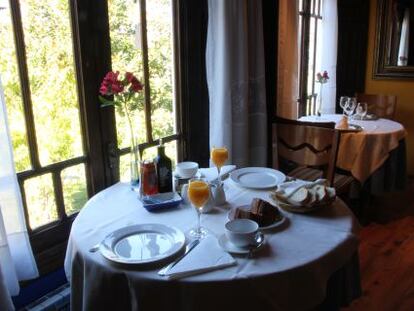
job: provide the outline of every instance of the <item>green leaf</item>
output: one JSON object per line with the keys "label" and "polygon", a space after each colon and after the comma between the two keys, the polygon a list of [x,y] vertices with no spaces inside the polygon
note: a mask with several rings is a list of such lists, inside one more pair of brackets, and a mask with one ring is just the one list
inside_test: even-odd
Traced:
{"label": "green leaf", "polygon": [[109,100],[104,97],[100,95],[99,94],[99,99],[101,102],[101,107],[113,106],[115,105],[114,101]]}

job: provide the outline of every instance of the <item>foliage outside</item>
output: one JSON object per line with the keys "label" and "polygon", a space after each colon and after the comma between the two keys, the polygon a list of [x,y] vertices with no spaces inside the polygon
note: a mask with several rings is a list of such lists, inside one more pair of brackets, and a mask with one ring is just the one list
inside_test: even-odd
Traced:
{"label": "foliage outside", "polygon": [[[50,0],[46,1],[20,0],[32,104],[41,164],[46,165],[79,156],[84,154],[81,132],[73,55],[72,37],[67,0]],[[148,40],[149,54],[153,133],[154,138],[170,135],[174,133],[173,97],[171,0],[148,0],[147,5]],[[18,172],[31,169],[23,110],[22,99],[9,6],[7,0],[0,0],[0,7],[7,7],[0,11],[0,67],[8,113],[8,118],[13,144],[15,165]],[[112,66],[115,70],[138,72],[138,77],[143,78],[141,49],[137,48],[139,12],[138,4],[133,0],[108,0],[111,36]],[[58,218],[50,173],[29,180],[24,184],[29,212],[30,226],[34,228],[54,220]],[[79,210],[87,200],[85,169],[85,165],[76,165],[65,170],[61,173],[67,215]],[[116,117],[117,121],[118,143],[120,148],[129,146],[130,139],[125,117],[117,113]],[[134,121],[138,130],[138,143],[145,142],[146,138],[144,114],[141,108]],[[121,176],[128,176],[128,165],[126,159],[121,157]],[[168,155],[175,160],[175,143],[170,143],[167,148]],[[146,153],[145,157],[154,157],[154,148]]]}

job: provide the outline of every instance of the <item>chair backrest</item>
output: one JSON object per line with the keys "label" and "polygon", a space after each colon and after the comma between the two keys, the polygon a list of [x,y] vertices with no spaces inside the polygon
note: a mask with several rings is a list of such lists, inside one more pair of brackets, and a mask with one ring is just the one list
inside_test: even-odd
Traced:
{"label": "chair backrest", "polygon": [[367,94],[357,93],[356,96],[358,102],[366,102],[368,107],[368,112],[376,115],[382,118],[394,119],[396,110],[397,102],[397,96],[393,95],[371,94]]}
{"label": "chair backrest", "polygon": [[323,176],[332,186],[334,178],[336,161],[339,143],[339,132],[333,128],[336,123],[330,124],[328,128],[325,123],[323,127],[319,126],[313,126],[316,124],[309,122],[303,122],[292,120],[284,122],[282,118],[274,121],[272,131],[273,167],[279,169],[279,158],[289,161],[302,166],[319,167],[323,169]]}

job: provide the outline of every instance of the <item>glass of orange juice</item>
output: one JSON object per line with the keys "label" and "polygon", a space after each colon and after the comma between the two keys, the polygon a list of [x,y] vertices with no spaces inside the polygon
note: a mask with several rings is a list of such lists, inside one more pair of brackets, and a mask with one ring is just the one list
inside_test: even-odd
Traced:
{"label": "glass of orange juice", "polygon": [[208,201],[210,196],[210,190],[209,185],[204,179],[198,178],[194,178],[189,181],[187,196],[195,209],[196,209],[198,217],[197,227],[190,230],[189,234],[190,236],[198,239],[202,238],[207,235],[207,230],[201,226],[201,213],[204,206]]}
{"label": "glass of orange juice", "polygon": [[222,167],[228,159],[228,151],[226,147],[213,147],[211,151],[211,159],[214,164],[217,168],[218,172],[218,179],[219,183],[221,183],[220,172]]}

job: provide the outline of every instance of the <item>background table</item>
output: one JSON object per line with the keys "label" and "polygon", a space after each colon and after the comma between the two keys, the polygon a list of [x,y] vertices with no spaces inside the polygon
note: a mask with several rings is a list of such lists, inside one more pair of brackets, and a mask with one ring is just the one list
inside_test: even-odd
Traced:
{"label": "background table", "polygon": [[[157,275],[159,267],[146,269],[116,266],[105,260],[100,253],[89,253],[89,249],[113,231],[124,226],[141,223],[161,223],[175,226],[186,231],[196,224],[196,212],[191,207],[184,205],[177,209],[158,213],[150,213],[145,210],[137,199],[137,195],[125,184],[119,183],[92,197],[79,214],[73,224],[69,240],[65,262],[65,271],[71,283],[72,294],[71,301],[73,310],[225,310],[298,310],[309,309],[324,301],[328,279],[350,261],[357,250],[358,241],[356,233],[358,227],[353,217],[343,202],[339,198],[332,207],[307,215],[285,213],[287,220],[281,228],[266,234],[267,245],[252,259],[237,258],[237,266],[173,281],[168,281]],[[202,224],[218,236],[223,233],[228,211],[231,206],[249,203],[254,196],[269,199],[269,191],[253,191],[240,188],[226,179],[225,188],[229,204],[202,216]],[[352,276],[354,282],[346,288],[341,287],[336,291],[352,300],[359,288],[359,279]],[[349,271],[342,274],[341,278],[350,276]],[[335,284],[345,283],[343,279]]]}
{"label": "background table", "polygon": [[[380,119],[372,121],[353,120],[351,118],[348,122],[362,127],[364,131],[358,132],[342,132],[338,154],[337,163],[337,167],[350,172],[359,182],[363,183],[380,168],[386,161],[390,157],[390,153],[394,150],[398,148],[406,135],[406,131],[400,123],[386,119]],[[343,115],[335,114],[319,116],[306,116],[299,119],[305,121],[330,122],[334,122],[338,123],[341,119]],[[405,152],[405,143],[403,146]]]}

